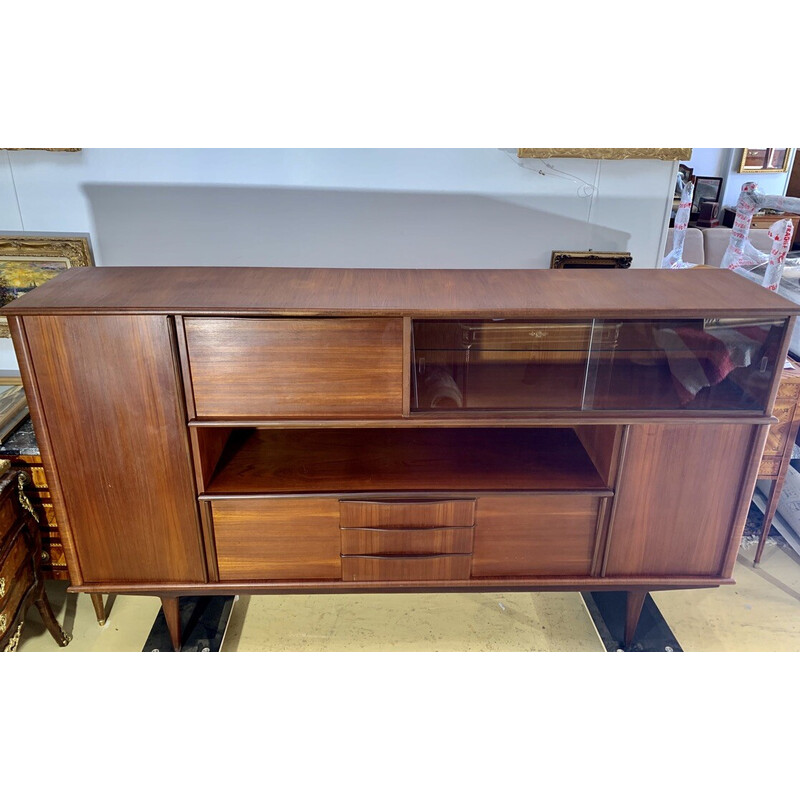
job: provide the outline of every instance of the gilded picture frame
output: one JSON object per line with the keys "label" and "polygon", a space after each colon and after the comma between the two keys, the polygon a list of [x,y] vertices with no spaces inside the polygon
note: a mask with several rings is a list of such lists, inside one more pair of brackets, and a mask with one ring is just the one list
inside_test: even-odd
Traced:
{"label": "gilded picture frame", "polygon": [[649,159],[683,161],[691,160],[692,148],[517,148],[517,158],[573,158],[615,160],[630,159]]}
{"label": "gilded picture frame", "polygon": [[614,269],[628,269],[632,263],[632,257],[630,252],[569,251],[552,251],[550,269],[566,269],[589,268]]}
{"label": "gilded picture frame", "polygon": [[743,148],[739,169],[739,173],[779,173],[788,171],[792,148],[763,148],[759,149]]}
{"label": "gilded picture frame", "polygon": [[[50,236],[41,235],[31,236],[16,234],[0,234],[0,307],[23,295],[41,283],[50,279],[69,268],[94,266],[94,259],[88,234],[62,234]],[[9,338],[10,334],[6,318],[0,315],[0,338]]]}

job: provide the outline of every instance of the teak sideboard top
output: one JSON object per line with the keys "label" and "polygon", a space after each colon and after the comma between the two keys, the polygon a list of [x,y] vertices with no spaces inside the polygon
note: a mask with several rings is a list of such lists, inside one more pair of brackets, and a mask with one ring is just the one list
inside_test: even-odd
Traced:
{"label": "teak sideboard top", "polygon": [[78,312],[141,314],[183,312],[198,314],[323,316],[446,316],[567,318],[617,316],[642,319],[653,316],[695,317],[707,314],[758,313],[800,315],[799,306],[727,270],[467,270],[238,267],[103,267],[68,270],[2,309],[9,316],[42,313],[56,314]]}

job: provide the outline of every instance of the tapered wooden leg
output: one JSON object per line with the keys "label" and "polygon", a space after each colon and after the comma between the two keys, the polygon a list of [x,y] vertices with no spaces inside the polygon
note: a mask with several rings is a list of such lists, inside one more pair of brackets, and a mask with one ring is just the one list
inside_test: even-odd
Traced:
{"label": "tapered wooden leg", "polygon": [[755,556],[753,561],[754,567],[760,562],[762,555],[771,527],[773,520],[786,478],[786,472],[783,470],[783,474],[773,481],[771,485],[771,489],[765,506],[763,523],[759,541]]}
{"label": "tapered wooden leg", "polygon": [[47,629],[59,646],[66,647],[72,639],[71,635],[65,633],[56,619],[43,585],[39,597],[34,601],[37,608]]}
{"label": "tapered wooden leg", "polygon": [[179,608],[179,597],[161,596],[161,601],[167,625],[175,652],[179,652],[181,648],[181,632]]}
{"label": "tapered wooden leg", "polygon": [[645,591],[628,591],[627,596],[626,621],[625,625],[624,646],[628,646],[632,643],[636,630],[645,599],[648,593]]}
{"label": "tapered wooden leg", "polygon": [[105,607],[102,594],[91,593],[90,596],[99,626],[104,626],[106,620]]}

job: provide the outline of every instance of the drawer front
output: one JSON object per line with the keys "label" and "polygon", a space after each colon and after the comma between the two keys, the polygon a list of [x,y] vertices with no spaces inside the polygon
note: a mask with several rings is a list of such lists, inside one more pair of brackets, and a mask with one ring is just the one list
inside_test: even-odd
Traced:
{"label": "drawer front", "polygon": [[450,554],[468,554],[472,552],[473,534],[473,527],[455,527],[453,528],[407,529],[372,529],[350,528],[341,530],[341,551],[343,555],[417,555]]}
{"label": "drawer front", "polygon": [[342,581],[433,581],[466,580],[470,578],[470,555],[452,555],[438,556],[397,557],[375,556],[342,556]]}
{"label": "drawer front", "polygon": [[770,426],[764,450],[764,455],[782,455],[785,449],[792,424],[792,419],[795,407],[795,403],[776,403],[772,413],[778,420],[778,422]]}
{"label": "drawer front", "polygon": [[20,526],[16,531],[10,548],[0,564],[0,608],[4,605],[10,596],[11,590],[15,577],[25,561],[30,556],[29,543],[22,531]]}
{"label": "drawer front", "polygon": [[270,417],[292,418],[324,416],[355,417],[398,417],[402,415],[403,349],[401,319],[306,319],[302,320],[191,318],[185,320],[186,341],[197,417],[259,418]]}
{"label": "drawer front", "polygon": [[460,500],[402,501],[340,501],[340,524],[342,528],[417,528],[470,527],[474,525],[475,515],[475,499]]}
{"label": "drawer front", "polygon": [[29,591],[34,586],[35,580],[32,565],[29,560],[14,577],[9,591],[6,595],[4,605],[0,604],[0,637],[9,632],[15,616]]}
{"label": "drawer front", "polygon": [[[800,395],[800,371],[796,370],[792,370],[792,379],[783,378],[779,384],[777,395],[778,400],[783,399],[797,400]],[[789,371],[786,369],[783,374]]]}
{"label": "drawer front", "polygon": [[42,542],[41,562],[42,568],[45,572],[57,572],[68,570],[63,546],[60,540],[49,539],[45,538]]}
{"label": "drawer front", "polygon": [[577,495],[538,495],[528,496],[481,497],[478,502],[472,570],[473,577],[534,576],[585,576],[590,573],[594,552],[599,502],[597,497]]}
{"label": "drawer front", "polygon": [[760,464],[758,474],[758,478],[777,477],[779,475],[782,463],[782,457],[767,456],[763,458]]}
{"label": "drawer front", "polygon": [[7,546],[10,539],[17,528],[17,524],[19,520],[20,510],[14,494],[9,492],[0,504],[0,553]]}
{"label": "drawer front", "polygon": [[211,501],[211,507],[220,580],[304,580],[308,579],[339,580],[341,572],[338,501],[334,498],[286,499],[280,498]]}

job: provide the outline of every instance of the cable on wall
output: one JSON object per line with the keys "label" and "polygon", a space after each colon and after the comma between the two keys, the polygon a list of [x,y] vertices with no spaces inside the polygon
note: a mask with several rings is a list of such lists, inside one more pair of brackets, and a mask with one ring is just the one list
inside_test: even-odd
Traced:
{"label": "cable on wall", "polygon": [[[587,198],[592,197],[597,190],[597,186],[563,170],[559,169],[543,159],[520,159],[506,150],[502,150],[508,157],[521,168],[545,176],[558,177],[569,181],[578,185],[576,192],[578,197]],[[542,166],[529,165],[524,162],[533,160],[539,162]],[[547,168],[547,171],[541,167]]]}

